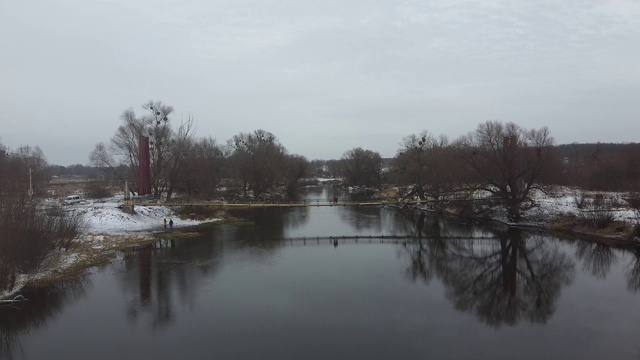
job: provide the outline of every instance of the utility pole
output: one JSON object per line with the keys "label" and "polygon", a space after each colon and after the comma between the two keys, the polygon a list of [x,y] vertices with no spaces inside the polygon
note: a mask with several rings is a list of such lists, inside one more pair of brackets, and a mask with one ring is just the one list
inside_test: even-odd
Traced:
{"label": "utility pole", "polygon": [[31,197],[33,196],[32,179],[32,170],[33,169],[29,168],[29,185],[28,196]]}

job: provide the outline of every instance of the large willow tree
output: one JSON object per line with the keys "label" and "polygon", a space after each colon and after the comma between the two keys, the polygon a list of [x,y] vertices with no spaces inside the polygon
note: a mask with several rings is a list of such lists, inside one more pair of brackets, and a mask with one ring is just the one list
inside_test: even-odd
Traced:
{"label": "large willow tree", "polygon": [[530,195],[534,189],[544,189],[544,179],[550,169],[554,158],[553,140],[547,127],[527,130],[511,122],[505,123],[494,121],[488,121],[479,125],[475,131],[460,139],[457,144],[461,161],[465,163],[468,171],[467,182],[477,188],[488,192],[499,198],[506,209],[510,221],[519,223],[521,216],[521,208],[536,204]]}

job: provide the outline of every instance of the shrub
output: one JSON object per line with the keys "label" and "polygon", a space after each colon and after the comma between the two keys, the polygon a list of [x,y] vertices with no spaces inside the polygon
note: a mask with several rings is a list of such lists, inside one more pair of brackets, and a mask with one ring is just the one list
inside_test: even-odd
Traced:
{"label": "shrub", "polygon": [[636,221],[634,225],[633,226],[633,235],[637,237],[640,237],[640,222],[636,217]]}
{"label": "shrub", "polygon": [[635,222],[633,226],[634,234],[634,236],[640,237],[640,193],[631,193],[629,197],[630,198],[625,199],[633,209],[635,214]]}
{"label": "shrub", "polygon": [[613,211],[605,209],[595,209],[597,210],[586,211],[582,212],[580,218],[582,224],[598,229],[605,229],[615,221],[615,215]]}
{"label": "shrub", "polygon": [[42,210],[38,201],[33,201],[28,198],[5,196],[0,206],[0,290],[6,290],[14,288],[17,274],[35,272],[51,252],[58,249],[65,249],[71,247],[81,225],[79,216],[49,216],[46,210]]}
{"label": "shrub", "polygon": [[584,191],[579,190],[575,190],[573,193],[573,199],[574,203],[578,209],[582,209],[584,208],[586,204],[587,196]]}
{"label": "shrub", "polygon": [[638,210],[640,210],[640,193],[630,193],[629,197],[626,199],[625,199],[633,209]]}
{"label": "shrub", "polygon": [[86,184],[85,189],[85,194],[88,198],[99,199],[108,197],[112,196],[112,192],[109,188],[108,183],[100,181],[91,181]]}

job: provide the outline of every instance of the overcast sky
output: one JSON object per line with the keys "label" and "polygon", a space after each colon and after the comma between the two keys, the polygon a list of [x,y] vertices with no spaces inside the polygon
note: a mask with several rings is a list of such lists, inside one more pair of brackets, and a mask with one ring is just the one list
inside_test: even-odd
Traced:
{"label": "overcast sky", "polygon": [[340,158],[345,151],[357,147],[378,151],[384,157],[394,156],[403,137],[425,129],[454,139],[488,120],[512,121],[526,128],[549,127],[557,143],[586,142],[639,142],[640,134],[640,1],[453,1],[276,0],[148,1],[40,1],[6,0],[0,2],[0,142],[14,149],[22,144],[39,145],[52,165],[88,164],[88,155],[98,142],[110,140],[120,122],[120,114],[129,107],[142,115],[142,104],[153,98],[175,107],[174,122],[191,115],[197,120],[197,137],[210,136],[223,143],[237,133],[263,129],[273,133],[290,152],[312,159]]}

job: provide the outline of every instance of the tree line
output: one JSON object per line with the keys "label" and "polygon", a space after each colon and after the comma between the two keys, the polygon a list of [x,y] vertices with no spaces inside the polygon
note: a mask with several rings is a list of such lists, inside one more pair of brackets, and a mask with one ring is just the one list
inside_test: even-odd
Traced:
{"label": "tree line", "polygon": [[223,144],[211,137],[195,138],[194,120],[190,117],[175,124],[172,118],[173,108],[158,102],[150,101],[142,106],[145,111],[142,115],[137,115],[133,109],[125,110],[121,116],[121,124],[110,141],[98,143],[90,155],[90,164],[104,170],[109,177],[123,182],[127,180],[133,193],[139,192],[138,175],[138,140],[140,136],[147,136],[150,140],[151,178],[153,197],[171,200],[177,191],[187,196],[210,199],[220,196],[221,188],[227,189],[226,193],[232,193],[247,197],[251,195],[257,197],[277,188],[291,194],[295,193],[298,181],[307,174],[309,163],[307,159],[299,155],[290,154],[273,133],[262,130],[256,130],[251,133],[239,133]]}
{"label": "tree line", "polygon": [[142,106],[144,113],[138,116],[133,109],[126,109],[121,116],[121,123],[110,140],[96,145],[90,156],[91,164],[106,171],[113,178],[123,182],[127,179],[133,191],[137,192],[138,152],[138,136],[150,137],[153,197],[170,200],[176,192],[191,197],[211,199],[226,195],[259,197],[275,192],[293,195],[301,179],[312,177],[340,178],[346,186],[376,189],[389,184],[400,185],[403,197],[445,200],[464,191],[484,191],[500,199],[514,222],[519,220],[519,210],[533,204],[530,193],[553,183],[599,190],[637,190],[639,182],[640,145],[630,144],[612,149],[603,145],[587,146],[572,145],[556,146],[548,128],[527,129],[511,122],[486,121],[466,135],[452,141],[445,135],[435,135],[426,130],[403,137],[395,158],[385,161],[378,152],[358,147],[346,151],[340,160],[310,160],[300,155],[291,154],[273,133],[260,129],[249,133],[241,132],[222,143],[211,137],[196,138],[192,116],[175,123],[172,107],[157,101],[150,101]]}

